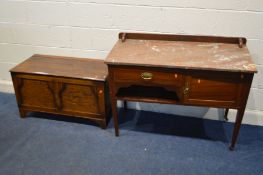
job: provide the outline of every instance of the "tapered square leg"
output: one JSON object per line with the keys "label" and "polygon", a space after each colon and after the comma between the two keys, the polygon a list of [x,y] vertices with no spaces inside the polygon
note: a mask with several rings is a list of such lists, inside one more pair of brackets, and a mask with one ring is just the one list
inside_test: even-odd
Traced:
{"label": "tapered square leg", "polygon": [[127,101],[123,101],[123,107],[126,113],[127,109]]}
{"label": "tapered square leg", "polygon": [[227,121],[228,121],[228,115],[229,109],[227,107],[225,110],[224,116],[224,120]]}
{"label": "tapered square leg", "polygon": [[232,152],[234,150],[237,139],[239,132],[243,117],[245,109],[245,107],[242,107],[240,110],[239,108],[236,116],[236,119],[233,132],[232,137],[231,143],[229,147],[229,148]]}
{"label": "tapered square leg", "polygon": [[117,105],[117,100],[116,99],[112,99],[111,101],[112,105],[111,103],[112,107],[112,113],[114,121],[115,133],[116,136],[119,136],[119,131],[118,120]]}

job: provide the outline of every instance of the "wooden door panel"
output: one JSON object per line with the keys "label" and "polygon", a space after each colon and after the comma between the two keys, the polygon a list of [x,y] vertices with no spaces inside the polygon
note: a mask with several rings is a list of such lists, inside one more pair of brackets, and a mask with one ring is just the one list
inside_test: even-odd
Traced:
{"label": "wooden door panel", "polygon": [[20,87],[21,100],[21,105],[26,106],[33,107],[37,107],[51,109],[55,109],[56,107],[54,99],[54,97],[52,89],[50,86],[50,82],[46,81],[33,80],[29,79],[21,79],[21,83],[22,83]]}
{"label": "wooden door panel", "polygon": [[213,105],[226,106],[224,105],[236,106],[238,102],[238,95],[240,91],[240,83],[239,83],[234,79],[223,79],[219,77],[208,77],[204,76],[198,77],[192,76],[187,79],[187,82],[189,87],[189,91],[186,95],[186,99],[187,103],[194,104],[206,105],[206,103],[209,107],[209,104],[213,106]]}
{"label": "wooden door panel", "polygon": [[64,84],[64,89],[61,95],[61,99],[62,111],[65,112],[71,112],[73,111],[81,113],[90,113],[97,114],[99,113],[98,104],[98,97],[95,86],[76,85],[74,84]]}
{"label": "wooden door panel", "polygon": [[227,101],[234,101],[236,97],[236,93],[238,89],[238,85],[234,83],[224,82],[221,81],[221,82],[213,80],[209,80],[193,78],[191,81],[190,85],[190,89],[189,98],[192,99],[214,100]]}

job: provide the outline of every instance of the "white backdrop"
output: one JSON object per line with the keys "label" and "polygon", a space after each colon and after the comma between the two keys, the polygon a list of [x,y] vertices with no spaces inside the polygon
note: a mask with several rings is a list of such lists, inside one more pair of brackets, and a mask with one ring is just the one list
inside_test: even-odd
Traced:
{"label": "white backdrop", "polygon": [[[252,124],[263,125],[263,24],[263,0],[223,0],[219,1],[203,0],[187,0],[183,1],[175,0],[64,0],[0,0],[0,84],[10,84],[10,76],[8,70],[15,65],[35,53],[82,57],[87,57],[104,59],[117,40],[117,35],[120,31],[143,32],[171,33],[176,34],[193,34],[210,35],[233,36],[242,36],[248,39],[247,45],[256,64],[259,72],[255,77],[251,90],[244,122]],[[218,119],[222,117],[222,111],[214,109],[186,107],[163,105],[129,103],[129,107],[146,110],[150,110],[171,113],[208,118]],[[230,117],[232,121],[235,113],[236,112],[230,110]]]}

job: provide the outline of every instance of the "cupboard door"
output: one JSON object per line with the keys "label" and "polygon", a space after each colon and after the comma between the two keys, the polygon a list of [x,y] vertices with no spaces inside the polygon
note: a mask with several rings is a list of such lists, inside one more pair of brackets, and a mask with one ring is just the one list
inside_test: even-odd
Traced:
{"label": "cupboard door", "polygon": [[55,110],[56,108],[56,104],[54,98],[54,94],[52,88],[52,83],[48,81],[37,80],[33,79],[26,79],[23,78],[19,79],[20,84],[19,87],[19,92],[21,99],[21,105],[27,107],[32,107],[39,108],[43,110],[47,109],[50,110]]}
{"label": "cupboard door", "polygon": [[239,101],[239,94],[241,90],[241,87],[239,82],[238,81],[238,77],[234,78],[232,77],[226,78],[222,78],[219,76],[202,75],[192,76],[187,77],[184,89],[185,101],[186,103],[195,105],[214,106],[220,107],[221,106],[223,107],[228,106],[235,107],[238,105]]}
{"label": "cupboard door", "polygon": [[61,101],[61,111],[66,113],[91,114],[99,114],[99,107],[98,109],[99,100],[96,86],[92,86],[75,84],[64,83],[66,84],[63,84],[63,88],[60,95]]}

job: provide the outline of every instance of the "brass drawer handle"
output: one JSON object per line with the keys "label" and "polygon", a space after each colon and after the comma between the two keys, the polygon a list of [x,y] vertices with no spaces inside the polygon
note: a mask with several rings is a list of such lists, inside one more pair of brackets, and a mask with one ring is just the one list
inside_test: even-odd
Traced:
{"label": "brass drawer handle", "polygon": [[186,96],[188,94],[190,89],[187,87],[186,86],[183,92]]}
{"label": "brass drawer handle", "polygon": [[145,80],[151,80],[153,78],[153,74],[148,72],[145,72],[141,73],[141,78]]}
{"label": "brass drawer handle", "polygon": [[189,84],[190,83],[186,82],[183,92],[185,96],[186,95],[189,94],[190,88],[189,89]]}

